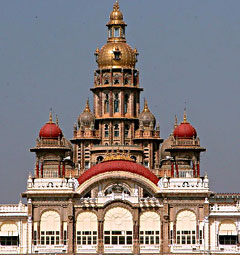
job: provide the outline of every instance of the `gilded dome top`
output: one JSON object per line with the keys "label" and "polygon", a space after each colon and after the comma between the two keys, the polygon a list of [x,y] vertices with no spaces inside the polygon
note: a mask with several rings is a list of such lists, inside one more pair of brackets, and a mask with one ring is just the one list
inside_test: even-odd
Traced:
{"label": "gilded dome top", "polygon": [[117,24],[120,25],[125,24],[125,22],[123,20],[123,15],[121,11],[120,10],[118,1],[117,0],[113,7],[113,10],[110,15],[110,19],[108,23],[106,24],[109,25]]}
{"label": "gilded dome top", "polygon": [[89,105],[89,101],[87,100],[85,108],[83,112],[79,115],[78,122],[79,127],[82,126],[87,127],[91,127],[91,124],[94,124],[95,120],[94,114],[91,111]]}
{"label": "gilded dome top", "polygon": [[135,68],[135,63],[136,65],[138,53],[136,49],[132,49],[126,42],[125,33],[125,28],[127,25],[123,19],[123,15],[119,8],[119,4],[117,0],[113,7],[113,10],[110,15],[110,19],[107,24],[108,30],[108,36],[107,43],[99,51],[98,47],[95,53],[97,62],[100,69],[123,68]]}
{"label": "gilded dome top", "polygon": [[144,108],[142,112],[141,112],[139,116],[139,120],[143,125],[143,127],[149,127],[152,122],[153,127],[155,127],[156,121],[155,117],[150,111],[148,107],[147,101],[145,100],[144,104]]}
{"label": "gilded dome top", "polygon": [[[137,51],[132,49],[127,43],[121,42],[108,42],[108,43],[104,45],[101,49],[98,54],[98,58],[97,63],[98,61],[99,68],[134,68],[137,61],[136,55]],[[118,54],[118,56],[115,55]]]}

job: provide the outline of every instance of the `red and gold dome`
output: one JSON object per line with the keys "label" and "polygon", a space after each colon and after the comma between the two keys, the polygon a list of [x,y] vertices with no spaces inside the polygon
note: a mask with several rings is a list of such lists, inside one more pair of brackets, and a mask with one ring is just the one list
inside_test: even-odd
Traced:
{"label": "red and gold dome", "polygon": [[123,160],[113,160],[111,161],[106,161],[98,164],[92,167],[88,170],[83,173],[78,179],[78,181],[80,185],[84,183],[84,182],[97,175],[100,174],[107,172],[111,172],[120,171],[129,172],[140,175],[148,179],[154,183],[156,186],[158,182],[159,181],[156,175],[151,172],[150,170],[139,164],[131,161]]}
{"label": "red and gold dome", "polygon": [[52,121],[52,114],[50,111],[49,120],[40,130],[39,135],[40,138],[48,138],[57,139],[58,137],[62,137],[62,132],[58,125]]}
{"label": "red and gold dome", "polygon": [[196,137],[197,135],[196,129],[187,121],[186,113],[184,111],[184,118],[183,122],[174,129],[174,134],[173,132],[175,139],[176,137],[179,138],[189,138]]}

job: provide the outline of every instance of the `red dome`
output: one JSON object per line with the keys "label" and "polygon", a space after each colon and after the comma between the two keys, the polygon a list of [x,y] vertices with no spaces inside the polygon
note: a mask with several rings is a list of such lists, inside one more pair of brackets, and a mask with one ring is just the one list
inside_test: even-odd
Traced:
{"label": "red dome", "polygon": [[78,179],[78,181],[80,185],[92,177],[105,172],[120,171],[130,172],[133,173],[138,174],[148,179],[157,185],[158,181],[159,181],[156,175],[154,174],[148,169],[141,165],[131,161],[121,160],[117,160],[115,161],[109,161],[101,163],[98,164],[92,167],[81,175]]}
{"label": "red dome", "polygon": [[174,133],[174,137],[185,138],[189,138],[196,137],[197,135],[196,129],[189,123],[181,123],[180,125],[175,128]]}
{"label": "red dome", "polygon": [[62,132],[60,128],[56,124],[52,122],[52,123],[49,122],[45,124],[41,129],[39,133],[39,137],[48,138],[57,138],[62,136]]}

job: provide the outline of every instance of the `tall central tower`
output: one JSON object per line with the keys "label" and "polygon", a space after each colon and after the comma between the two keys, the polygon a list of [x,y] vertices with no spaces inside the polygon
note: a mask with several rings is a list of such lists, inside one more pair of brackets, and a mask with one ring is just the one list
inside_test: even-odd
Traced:
{"label": "tall central tower", "polygon": [[74,129],[74,137],[71,142],[75,144],[74,162],[80,173],[93,165],[101,162],[108,153],[129,153],[132,159],[137,162],[143,164],[156,172],[159,167],[159,147],[161,142],[159,126],[155,128],[156,120],[154,116],[149,109],[146,101],[142,112],[140,112],[140,94],[143,90],[139,84],[139,72],[136,67],[138,53],[137,49],[133,49],[127,44],[126,39],[125,32],[127,24],[123,21],[123,15],[119,7],[119,3],[116,2],[110,15],[110,19],[107,24],[108,32],[107,42],[101,49],[97,48],[95,52],[96,60],[98,67],[95,71],[94,76],[94,87],[90,89],[93,93],[93,112],[90,108],[88,100],[85,109],[78,119],[78,125]]}

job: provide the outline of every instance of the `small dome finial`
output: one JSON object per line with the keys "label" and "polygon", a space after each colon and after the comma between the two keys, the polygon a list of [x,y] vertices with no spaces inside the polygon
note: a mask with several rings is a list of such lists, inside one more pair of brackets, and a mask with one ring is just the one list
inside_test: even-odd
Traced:
{"label": "small dome finial", "polygon": [[142,111],[147,112],[151,111],[149,110],[147,101],[144,97],[144,110]]}
{"label": "small dome finial", "polygon": [[85,107],[84,112],[91,112],[89,104],[89,97],[86,102],[86,103]]}

